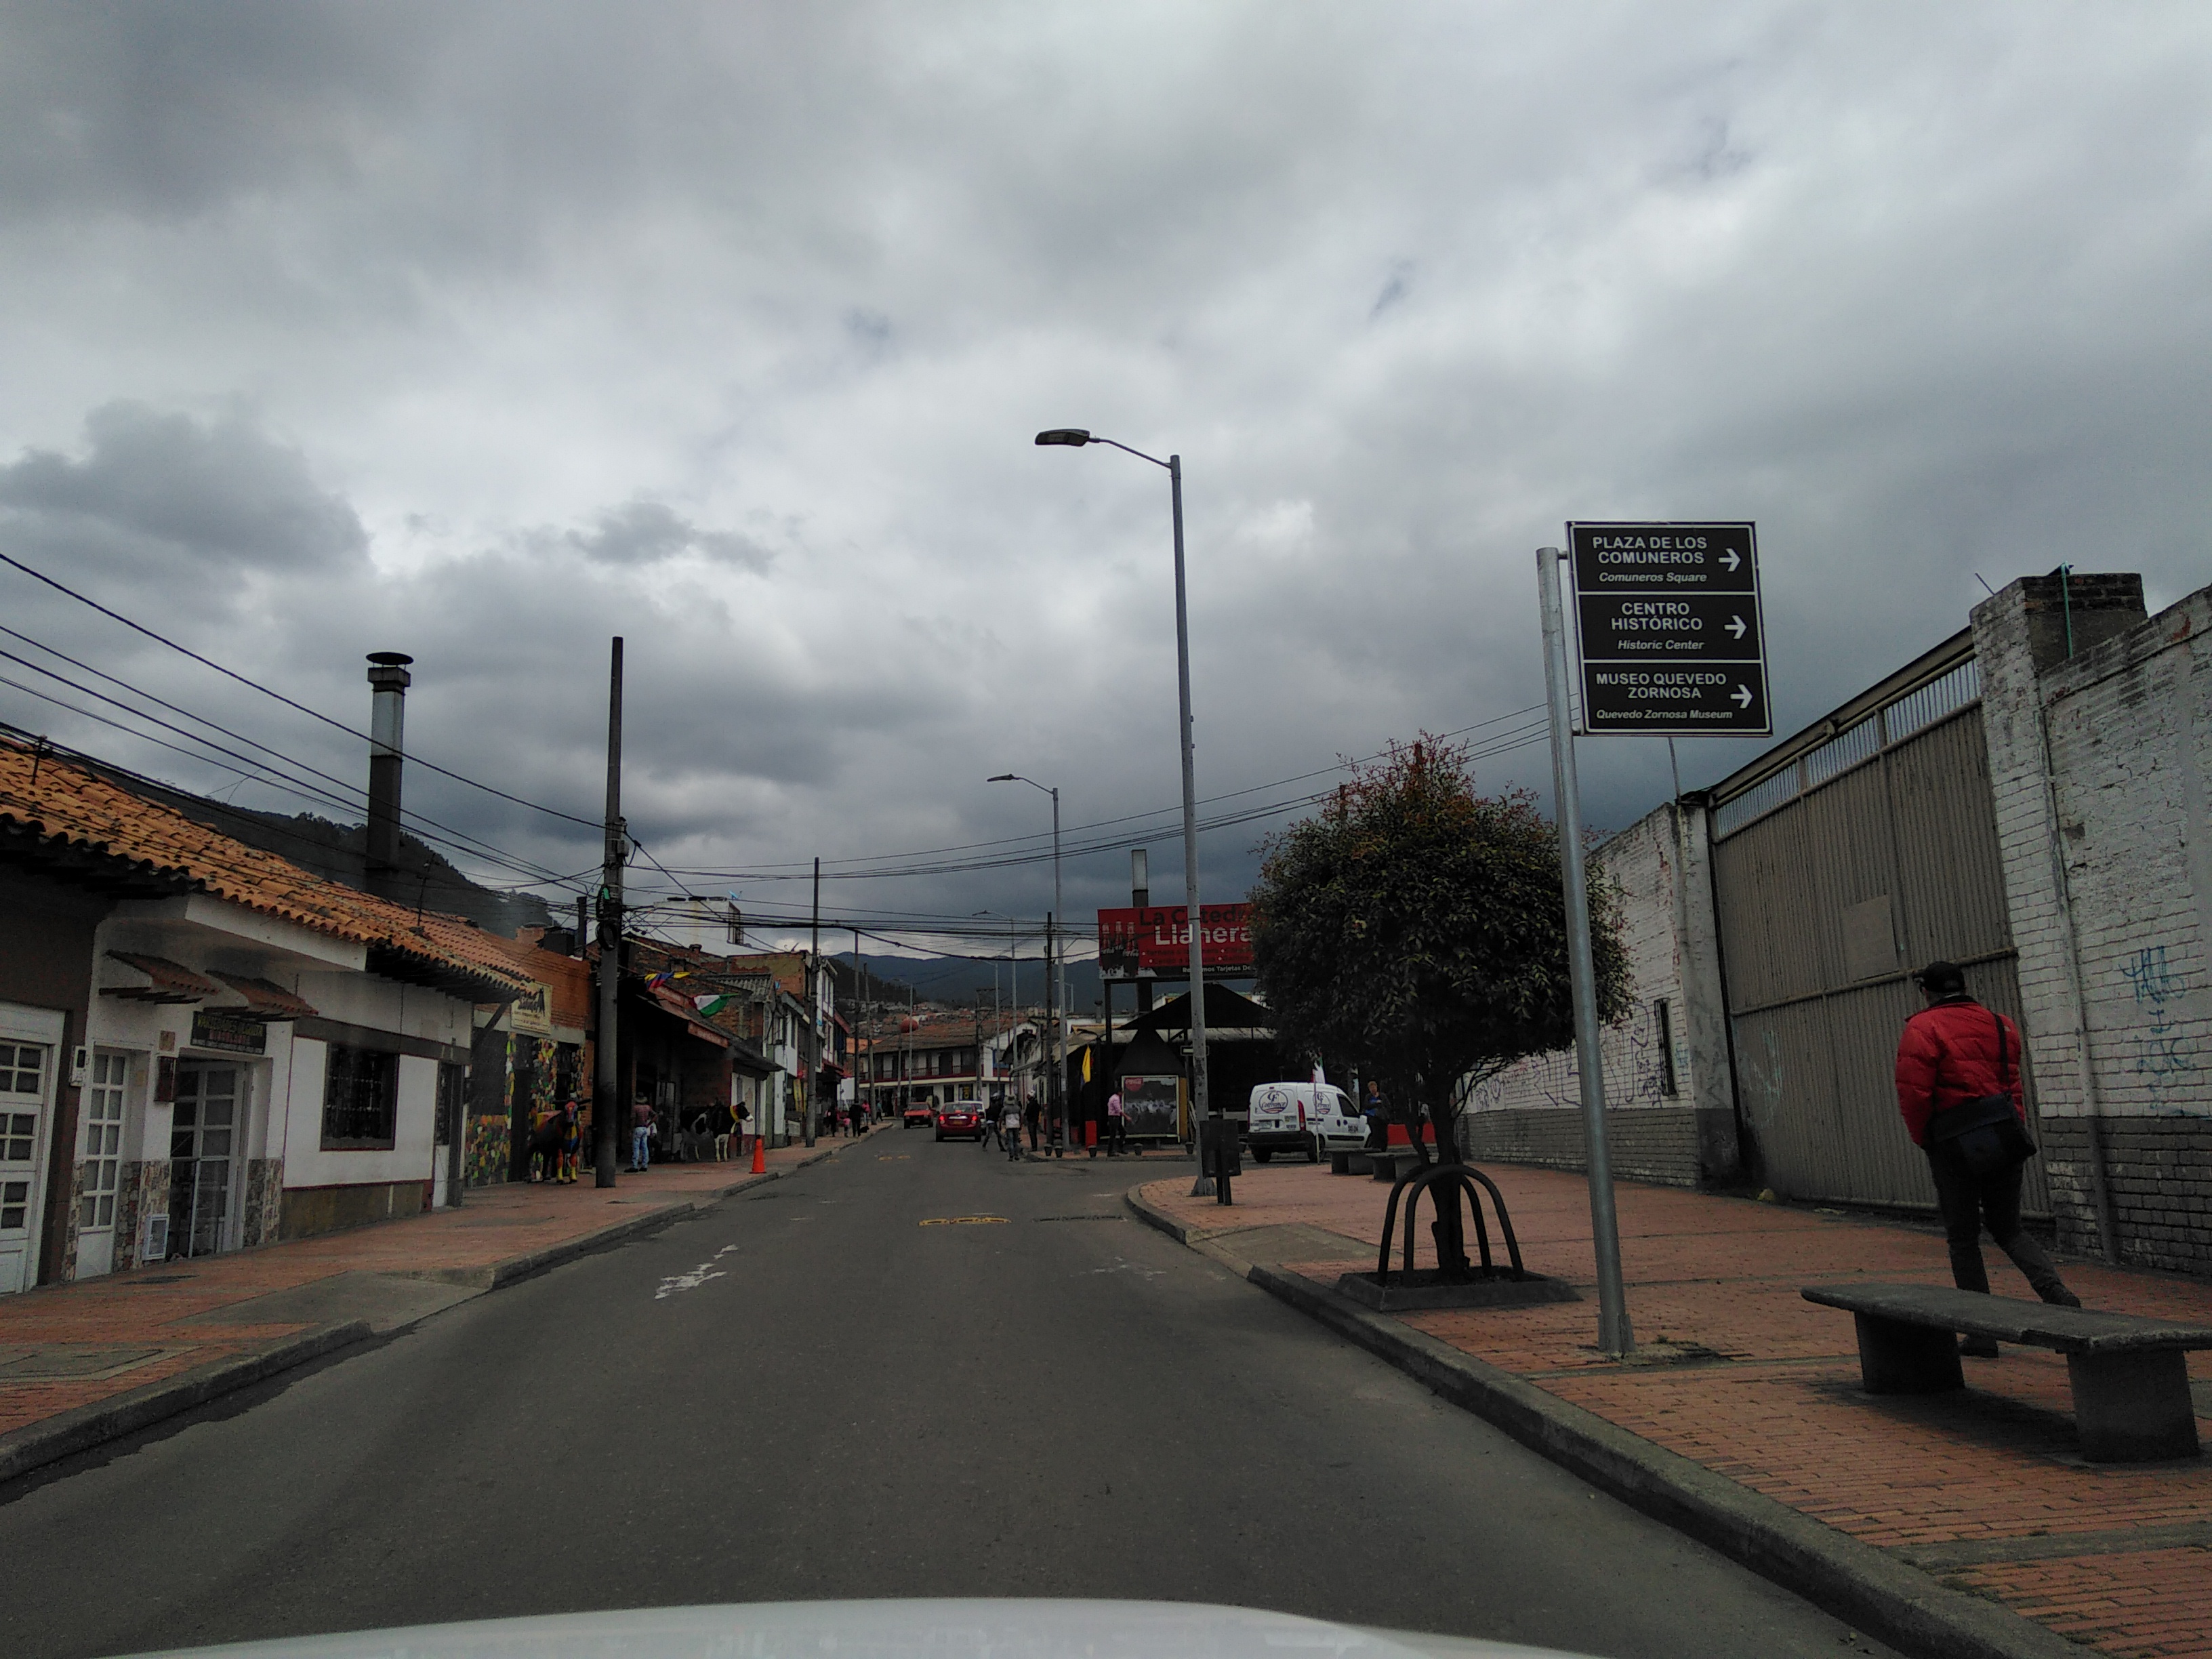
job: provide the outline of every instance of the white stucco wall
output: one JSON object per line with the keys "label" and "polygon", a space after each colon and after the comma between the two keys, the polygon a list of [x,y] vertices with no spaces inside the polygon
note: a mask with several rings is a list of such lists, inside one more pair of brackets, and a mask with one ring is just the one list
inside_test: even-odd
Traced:
{"label": "white stucco wall", "polygon": [[[2028,1040],[2033,1050],[2039,1111],[2045,1119],[2081,1115],[2087,1107],[2077,1036],[2085,1015],[2100,1115],[2110,1118],[2212,1115],[2212,828],[2208,828],[2208,780],[2212,780],[2212,589],[2202,590],[2122,635],[2034,675],[2026,610],[2014,588],[1975,611],[1995,799]],[[2069,922],[2081,999],[2067,949]]]}
{"label": "white stucco wall", "polygon": [[[1632,986],[1630,1010],[1601,1033],[1607,1103],[1611,1109],[1729,1105],[1724,1040],[1719,1022],[1717,977],[1698,987],[1700,963],[1711,957],[1711,899],[1704,853],[1702,815],[1686,809],[1679,831],[1672,804],[1662,806],[1602,844],[1590,858],[1592,878],[1614,883]],[[1580,1110],[1580,1082],[1575,1053],[1569,1048],[1525,1060],[1475,1087],[1464,1101],[1467,1111],[1478,1113],[1535,1109]],[[1668,1093],[1656,1005],[1663,998],[1669,1008],[1677,1090]]]}

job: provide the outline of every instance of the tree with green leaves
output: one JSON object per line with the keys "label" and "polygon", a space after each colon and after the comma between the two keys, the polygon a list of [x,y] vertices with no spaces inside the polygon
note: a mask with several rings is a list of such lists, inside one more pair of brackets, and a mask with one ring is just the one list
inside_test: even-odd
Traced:
{"label": "tree with green leaves", "polygon": [[[1571,1046],[1573,1018],[1558,835],[1526,791],[1478,795],[1465,747],[1424,737],[1355,770],[1318,813],[1267,839],[1260,879],[1251,896],[1255,974],[1285,1048],[1377,1081],[1392,1116],[1410,1125],[1433,1124],[1440,1154],[1455,1148],[1459,1104],[1473,1087],[1522,1058]],[[1591,929],[1601,1020],[1610,1022],[1626,1011],[1628,974],[1610,887],[1592,878]]]}

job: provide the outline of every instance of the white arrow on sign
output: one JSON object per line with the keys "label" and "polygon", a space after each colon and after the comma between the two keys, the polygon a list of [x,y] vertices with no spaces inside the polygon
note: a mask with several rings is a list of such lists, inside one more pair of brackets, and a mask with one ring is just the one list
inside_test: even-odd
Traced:
{"label": "white arrow on sign", "polygon": [[1741,562],[1741,557],[1731,550],[1725,554],[1721,561],[1732,573],[1739,568]]}
{"label": "white arrow on sign", "polygon": [[1729,699],[1737,702],[1740,708],[1747,709],[1753,699],[1752,692],[1747,688],[1739,685]]}
{"label": "white arrow on sign", "polygon": [[1727,631],[1730,632],[1735,639],[1740,641],[1747,631],[1747,627],[1740,617],[1732,617],[1730,623],[1727,625]]}

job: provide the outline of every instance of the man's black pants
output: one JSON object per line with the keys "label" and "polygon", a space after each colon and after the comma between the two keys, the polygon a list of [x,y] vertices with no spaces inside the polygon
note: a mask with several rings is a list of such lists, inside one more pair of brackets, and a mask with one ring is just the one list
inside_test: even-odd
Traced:
{"label": "man's black pants", "polygon": [[1944,1224],[1954,1283],[1961,1290],[1988,1293],[1990,1285],[1978,1239],[1984,1225],[2044,1302],[2069,1304],[2075,1301],[2042,1247],[2024,1229],[2021,1218],[2022,1170],[2018,1165],[1997,1174],[1978,1177],[1966,1170],[1955,1151],[1931,1146],[1927,1154]]}

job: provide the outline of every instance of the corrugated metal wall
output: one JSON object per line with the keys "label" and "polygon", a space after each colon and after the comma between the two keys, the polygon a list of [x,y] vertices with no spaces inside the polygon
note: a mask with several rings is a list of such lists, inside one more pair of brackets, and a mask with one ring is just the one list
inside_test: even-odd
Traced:
{"label": "corrugated metal wall", "polygon": [[[2018,1021],[2019,1000],[1978,698],[1929,717],[1931,708],[1978,690],[1970,661],[1946,678],[1955,696],[1930,702],[1939,686],[1920,686],[1795,762],[1796,791],[1770,775],[1741,793],[1759,816],[1720,814],[1729,831],[1714,847],[1715,889],[1742,1115],[1773,1187],[1794,1197],[1935,1207],[1923,1156],[1910,1143],[1896,1110],[1893,1066],[1899,1029],[1922,1002],[1905,972],[1936,957],[1963,963],[1972,995]],[[2050,1203],[2039,1159],[2028,1165],[2027,1208],[2045,1214]]]}

